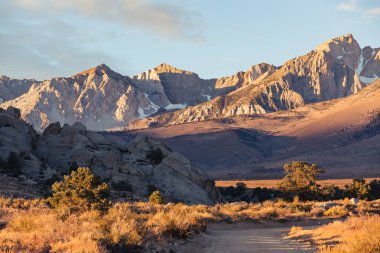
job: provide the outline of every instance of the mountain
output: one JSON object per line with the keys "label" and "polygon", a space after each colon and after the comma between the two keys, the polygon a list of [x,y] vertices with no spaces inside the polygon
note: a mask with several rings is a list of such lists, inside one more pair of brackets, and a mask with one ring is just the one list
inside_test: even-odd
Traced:
{"label": "mountain", "polygon": [[66,123],[62,128],[58,122],[50,124],[42,134],[38,134],[35,130],[20,119],[20,110],[11,107],[6,110],[0,108],[0,186],[0,192],[5,195],[14,194],[25,197],[45,195],[51,188],[51,184],[79,166],[90,167],[94,174],[109,182],[114,199],[125,199],[140,200],[146,198],[149,190],[153,188],[159,189],[169,201],[181,201],[187,203],[197,203],[210,204],[221,200],[212,180],[201,170],[195,166],[186,158],[177,153],[171,151],[166,146],[154,139],[139,135],[134,138],[118,134],[108,133],[102,134],[87,130],[83,124],[77,123],[71,126]]}
{"label": "mountain", "polygon": [[174,112],[159,115],[132,123],[129,129],[142,128],[152,126],[172,125],[240,115],[255,115],[296,108],[311,103],[345,97],[356,93],[362,89],[369,83],[377,79],[380,74],[380,48],[374,49],[369,47],[361,48],[351,34],[329,40],[307,54],[288,61],[279,68],[271,67],[267,73],[254,81],[241,81],[245,78],[243,73],[237,75],[233,80],[240,80],[236,90],[224,95],[215,98],[207,102],[193,106]]}
{"label": "mountain", "polygon": [[55,78],[41,82],[33,80],[20,80],[4,77],[0,78],[0,108],[12,106],[21,109],[22,118],[40,132],[53,122],[73,124],[80,121],[89,129],[94,130],[121,129],[127,126],[131,129],[179,124],[244,115],[256,115],[295,108],[306,104],[344,97],[356,93],[380,75],[380,50],[369,47],[361,48],[351,34],[329,40],[307,54],[290,60],[278,67],[265,63],[253,65],[249,69],[230,76],[210,79],[203,79],[193,72],[179,69],[167,64],[161,64],[132,78],[116,73],[104,64],[67,78]]}
{"label": "mountain", "polygon": [[158,138],[172,149],[186,156],[195,164],[207,171],[213,178],[238,179],[254,179],[281,178],[283,174],[282,167],[284,163],[295,161],[306,161],[318,164],[327,170],[322,177],[331,178],[378,177],[380,160],[380,78],[360,91],[348,97],[304,105],[291,110],[286,110],[251,116],[242,115],[224,119],[218,119],[154,128],[149,128],[132,131],[132,133],[141,133]]}
{"label": "mountain", "polygon": [[131,120],[156,112],[157,108],[147,99],[142,91],[136,87],[132,79],[114,72],[104,64],[80,73],[68,78],[55,78],[38,83],[34,83],[26,93],[14,99],[1,104],[2,109],[11,106],[21,109],[22,118],[34,126],[37,130],[41,130],[47,127],[50,123],[58,121],[62,123],[74,124],[76,122],[81,122],[90,129],[95,130],[101,130],[124,125]]}
{"label": "mountain", "polygon": [[92,130],[101,130],[124,127],[133,120],[144,118],[150,115],[184,108],[188,106],[206,102],[219,95],[227,93],[272,70],[273,66],[260,64],[245,72],[243,78],[235,81],[235,76],[208,80],[201,79],[197,74],[176,68],[166,64],[161,64],[155,68],[135,76],[133,79],[127,76],[122,76],[103,64],[67,78],[55,78],[41,82],[33,80],[20,80],[3,77],[1,85],[3,101],[0,107],[5,108],[12,106],[21,109],[22,118],[39,131],[45,129],[50,123],[58,121],[62,124],[66,123],[71,124],[81,122],[88,128]]}
{"label": "mountain", "polygon": [[167,64],[161,64],[155,68],[134,76],[134,80],[137,80],[138,86],[145,92],[149,94],[148,98],[157,105],[168,109],[183,108],[189,105],[194,105],[208,101],[208,98],[214,96],[214,80],[202,80],[196,73],[178,69]]}

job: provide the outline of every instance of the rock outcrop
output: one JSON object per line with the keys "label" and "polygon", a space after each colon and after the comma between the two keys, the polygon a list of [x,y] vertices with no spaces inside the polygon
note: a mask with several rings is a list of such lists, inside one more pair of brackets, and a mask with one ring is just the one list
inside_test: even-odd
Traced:
{"label": "rock outcrop", "polygon": [[[113,197],[117,199],[129,199],[142,200],[146,199],[149,189],[156,188],[160,190],[168,201],[180,201],[188,203],[196,203],[211,204],[221,200],[221,196],[213,185],[213,183],[203,171],[191,164],[189,160],[177,153],[171,152],[166,146],[155,140],[144,135],[130,136],[119,133],[99,133],[89,130],[81,123],[76,123],[71,126],[66,123],[62,128],[58,122],[49,125],[41,135],[19,118],[19,113],[16,109],[0,110],[0,174],[4,177],[16,178],[21,186],[32,185],[42,192],[50,187],[51,183],[79,166],[90,167],[94,173],[110,183]],[[158,150],[159,160],[151,160],[149,154]],[[3,186],[1,192],[6,191]],[[12,163],[12,169],[8,163]]]}

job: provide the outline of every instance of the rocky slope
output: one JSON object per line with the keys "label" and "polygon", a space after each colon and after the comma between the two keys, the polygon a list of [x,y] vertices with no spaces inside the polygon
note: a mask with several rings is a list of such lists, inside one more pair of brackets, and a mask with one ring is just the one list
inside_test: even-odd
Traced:
{"label": "rocky slope", "polygon": [[11,100],[27,92],[34,82],[35,83],[39,83],[35,80],[31,79],[15,79],[5,76],[0,76],[0,104],[9,100]]}
{"label": "rocky slope", "polygon": [[183,154],[196,164],[207,171],[210,175],[217,179],[223,178],[230,179],[256,179],[281,178],[283,174],[282,167],[284,163],[295,161],[306,161],[319,164],[327,170],[323,177],[331,178],[379,177],[380,161],[380,78],[357,93],[347,97],[324,102],[314,103],[293,109],[264,114],[256,116],[237,116],[224,120],[213,120],[155,128],[140,129],[136,132],[159,138],[172,149]]}
{"label": "rocky slope", "polygon": [[4,77],[0,78],[0,89],[1,93],[0,107],[5,108],[12,106],[21,109],[22,118],[32,125],[36,130],[41,131],[51,123],[58,121],[62,124],[66,123],[71,124],[81,122],[90,130],[101,130],[126,126],[131,121],[159,112],[171,111],[184,108],[190,105],[194,105],[208,101],[218,95],[227,93],[248,82],[272,71],[273,66],[258,65],[245,73],[243,78],[235,81],[235,77],[205,80],[200,78],[197,74],[175,68],[166,64],[162,64],[153,69],[137,75],[133,79],[116,73],[104,64],[67,78],[55,78],[41,82],[37,82],[33,80],[20,80]]}
{"label": "rocky slope", "polygon": [[[356,93],[379,76],[380,57],[380,48],[374,49],[367,47],[361,49],[354,37],[350,34],[345,36],[335,38],[322,44],[312,51],[305,55],[288,61],[277,70],[273,67],[266,67],[269,71],[255,80],[242,81],[245,74],[239,74],[233,79],[243,84],[235,85],[238,89],[222,96],[217,97],[210,101],[178,111],[157,116],[133,123],[130,127],[131,129],[155,126],[171,125],[241,115],[251,115],[268,113],[276,111],[292,109],[310,103],[324,101],[348,96]],[[226,86],[230,82],[226,81]]]}
{"label": "rocky slope", "polygon": [[191,164],[189,160],[177,153],[171,152],[168,147],[153,139],[140,134],[134,138],[118,134],[102,134],[87,130],[83,124],[77,122],[72,126],[65,124],[62,128],[58,122],[49,125],[41,135],[19,118],[21,113],[16,109],[10,108],[6,110],[0,109],[0,180],[6,180],[13,183],[8,186],[4,184],[0,190],[1,194],[16,194],[28,197],[33,193],[40,196],[50,188],[51,183],[79,166],[90,167],[94,173],[110,183],[113,197],[117,199],[135,199],[140,200],[146,198],[148,190],[155,188],[161,191],[168,201],[182,201],[188,203],[197,203],[210,204],[221,200],[219,193],[215,188],[213,183],[203,171]]}
{"label": "rocky slope", "polygon": [[46,128],[50,123],[58,121],[62,123],[74,124],[76,122],[81,122],[87,127],[92,130],[101,130],[109,128],[121,126],[133,119],[142,118],[157,111],[157,107],[150,102],[142,91],[136,87],[132,79],[123,76],[114,72],[104,64],[94,68],[80,73],[68,78],[56,78],[32,85],[28,92],[14,99],[1,104],[2,109],[11,106],[21,109],[22,118],[39,130]]}

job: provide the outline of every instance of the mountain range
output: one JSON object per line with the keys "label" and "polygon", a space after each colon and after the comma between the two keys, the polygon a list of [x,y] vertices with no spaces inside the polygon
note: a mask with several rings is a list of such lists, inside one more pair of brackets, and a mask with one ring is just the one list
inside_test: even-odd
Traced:
{"label": "mountain range", "polygon": [[[103,137],[96,136],[97,143],[88,152],[104,149],[103,143],[122,142],[124,137],[130,140],[140,133],[160,139],[171,150],[181,153],[190,159],[194,165],[206,170],[214,178],[272,178],[281,176],[283,163],[295,160],[316,162],[329,169],[326,177],[336,177],[377,176],[380,162],[380,119],[380,80],[380,48],[360,47],[352,34],[328,40],[306,54],[287,61],[281,66],[262,63],[251,66],[247,71],[242,71],[230,76],[211,79],[202,79],[195,73],[163,64],[132,77],[116,73],[104,64],[69,77],[38,81],[31,79],[14,79],[4,76],[0,77],[0,108],[19,108],[21,118],[38,131],[31,136],[39,135],[38,140],[42,141],[47,130],[58,129],[63,140],[51,138],[45,145],[49,147],[50,141],[67,142],[67,135],[76,129],[82,134],[91,133],[89,137],[80,136],[80,144],[70,142],[70,146],[88,147],[87,143],[93,143],[93,131],[101,132]],[[71,153],[70,157],[62,161],[48,163],[48,167],[57,170],[62,167],[67,169],[73,161],[80,161],[82,166],[95,166],[88,153],[78,157]],[[39,160],[34,168],[41,168],[46,162],[46,149],[40,152],[33,141],[28,141],[32,154]],[[21,145],[17,144],[16,153],[22,153]],[[4,152],[3,161],[9,155],[8,148]],[[121,167],[117,157],[113,167]],[[98,164],[99,168],[105,166],[103,162]],[[31,180],[38,180],[30,173]],[[118,157],[117,151],[113,156]],[[99,172],[104,177],[108,176]]]}
{"label": "mountain range", "polygon": [[380,76],[380,48],[360,47],[356,40],[350,34],[329,40],[307,54],[290,60],[278,67],[264,63],[253,65],[246,71],[239,72],[231,76],[211,79],[202,79],[195,73],[163,64],[132,77],[125,76],[115,72],[103,64],[67,78],[55,78],[43,81],[25,79],[21,80],[0,76],[0,107],[5,108],[11,106],[20,108],[22,117],[37,130],[41,131],[54,122],[73,124],[80,121],[89,129],[98,131],[126,127],[130,124],[129,129],[178,124],[242,115],[256,115],[295,108],[310,103],[345,97],[356,93]]}

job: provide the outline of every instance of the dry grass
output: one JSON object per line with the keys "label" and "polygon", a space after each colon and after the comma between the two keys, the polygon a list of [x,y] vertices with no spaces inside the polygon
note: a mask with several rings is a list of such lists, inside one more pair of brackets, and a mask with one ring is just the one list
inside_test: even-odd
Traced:
{"label": "dry grass", "polygon": [[[159,245],[164,246],[179,238],[185,238],[205,230],[207,222],[213,222],[224,221],[231,222],[249,220],[268,220],[301,219],[315,217],[316,203],[312,202],[289,203],[280,200],[275,202],[267,201],[261,204],[236,203],[226,204],[218,204],[214,206],[176,204],[158,205],[147,203],[116,203],[104,214],[94,211],[89,211],[79,215],[72,215],[68,217],[63,217],[56,211],[48,207],[45,200],[4,199],[0,198],[0,252],[110,252],[119,250],[131,252],[144,248],[153,248]],[[366,208],[376,208],[371,204],[362,204],[362,212],[365,212]],[[343,206],[343,202],[338,205]]]}
{"label": "dry grass", "polygon": [[[268,188],[277,188],[278,184],[281,180],[279,179],[277,180],[273,179],[269,179],[267,180],[221,180],[215,181],[216,186],[219,187],[225,187],[236,186],[237,181],[238,182],[242,182],[246,184],[247,188],[265,187]],[[323,186],[326,185],[330,185],[332,184],[339,187],[343,188],[345,186],[344,185],[352,183],[352,179],[326,179],[324,180],[318,180],[317,183]],[[365,178],[366,181],[369,182],[375,179],[380,180],[380,178]]]}
{"label": "dry grass", "polygon": [[303,230],[300,228],[295,228],[290,231],[289,237],[295,239],[309,241],[319,246],[320,250],[319,252],[330,253],[380,253],[380,216],[376,215],[374,216],[367,216],[351,217],[344,221],[335,221],[331,223],[313,230]]}

